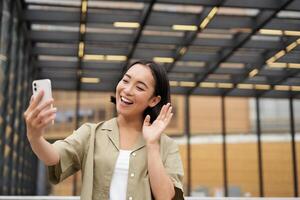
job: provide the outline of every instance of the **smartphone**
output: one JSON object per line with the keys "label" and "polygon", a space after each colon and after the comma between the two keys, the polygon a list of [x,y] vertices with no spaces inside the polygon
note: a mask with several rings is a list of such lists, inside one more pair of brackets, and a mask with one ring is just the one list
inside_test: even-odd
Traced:
{"label": "smartphone", "polygon": [[50,79],[42,79],[40,80],[34,80],[32,83],[33,96],[36,97],[42,90],[44,91],[44,95],[40,103],[41,104],[51,99],[52,98],[52,94],[51,83]]}

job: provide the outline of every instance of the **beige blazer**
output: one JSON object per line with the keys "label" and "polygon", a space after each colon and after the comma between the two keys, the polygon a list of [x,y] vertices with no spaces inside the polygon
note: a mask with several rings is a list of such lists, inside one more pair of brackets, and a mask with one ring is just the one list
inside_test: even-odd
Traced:
{"label": "beige blazer", "polygon": [[[60,161],[58,165],[48,167],[49,178],[52,183],[58,183],[79,170],[82,170],[82,177],[81,200],[109,200],[109,195],[110,185],[116,161],[119,154],[119,131],[116,118],[96,124],[87,123],[83,125],[67,138],[63,140],[56,141],[53,145],[59,153],[60,157]],[[127,199],[136,200],[149,200],[153,199],[150,186],[147,167],[147,157],[145,143],[142,134],[130,154],[128,183],[127,190]],[[166,170],[174,184],[177,196],[173,199],[183,199],[183,189],[182,185],[183,169],[178,147],[176,143],[170,138],[163,133],[160,142],[160,152],[163,163]]]}

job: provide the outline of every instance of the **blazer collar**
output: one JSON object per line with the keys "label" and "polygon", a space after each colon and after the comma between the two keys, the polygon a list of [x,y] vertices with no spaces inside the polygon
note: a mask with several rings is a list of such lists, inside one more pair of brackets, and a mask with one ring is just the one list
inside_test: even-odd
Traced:
{"label": "blazer collar", "polygon": [[[110,139],[116,148],[119,150],[120,142],[119,131],[119,127],[117,122],[117,118],[113,118],[107,121],[102,125],[101,130],[107,130],[106,133],[107,135]],[[142,132],[139,137],[132,150],[135,151],[145,146],[146,143],[142,134]]]}

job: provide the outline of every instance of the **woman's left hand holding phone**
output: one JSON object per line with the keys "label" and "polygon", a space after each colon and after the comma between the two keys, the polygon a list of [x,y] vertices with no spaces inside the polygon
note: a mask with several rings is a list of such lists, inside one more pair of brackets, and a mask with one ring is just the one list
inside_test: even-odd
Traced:
{"label": "woman's left hand holding phone", "polygon": [[27,135],[29,140],[38,138],[42,136],[43,135],[46,128],[55,118],[57,109],[52,107],[51,104],[52,106],[54,100],[52,98],[44,102],[41,102],[42,98],[43,98],[44,92],[42,89],[37,95],[37,96],[32,95],[29,107],[28,108],[25,112],[24,114],[27,126]]}
{"label": "woman's left hand holding phone", "polygon": [[42,103],[41,103],[43,95],[44,95],[44,91],[40,91],[36,96],[32,96],[29,107],[27,109],[24,114],[25,119],[27,127],[27,137],[34,152],[39,158],[41,160],[48,166],[55,165],[59,162],[60,157],[58,153],[54,147],[50,143],[44,139],[43,135],[47,126],[55,119],[56,115],[56,108],[52,108],[52,104],[54,100],[52,98]]}

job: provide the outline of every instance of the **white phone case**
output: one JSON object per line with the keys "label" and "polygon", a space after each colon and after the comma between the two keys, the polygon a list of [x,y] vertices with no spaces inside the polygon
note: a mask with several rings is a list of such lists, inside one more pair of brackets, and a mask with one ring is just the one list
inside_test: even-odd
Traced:
{"label": "white phone case", "polygon": [[51,83],[50,79],[43,79],[39,80],[34,80],[32,84],[32,88],[34,97],[36,97],[41,90],[45,91],[44,92],[44,95],[40,103],[40,104],[43,103],[48,100],[52,98],[52,94]]}

